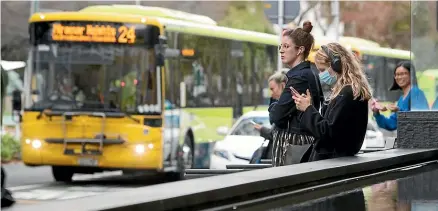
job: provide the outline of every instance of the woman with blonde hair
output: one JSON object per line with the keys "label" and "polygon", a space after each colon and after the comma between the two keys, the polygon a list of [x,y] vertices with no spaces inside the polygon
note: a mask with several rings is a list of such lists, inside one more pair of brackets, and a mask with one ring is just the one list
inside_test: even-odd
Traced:
{"label": "woman with blonde hair", "polygon": [[320,72],[319,75],[321,81],[333,87],[330,97],[323,107],[321,115],[312,104],[312,97],[309,92],[305,93],[299,93],[291,87],[293,98],[298,109],[303,112],[300,123],[303,128],[312,134],[315,138],[313,149],[310,154],[309,161],[313,161],[345,156],[352,156],[358,153],[364,141],[368,120],[368,101],[372,98],[371,89],[364,73],[356,57],[347,49],[337,43],[331,43],[325,46],[322,46],[315,56],[315,64]]}

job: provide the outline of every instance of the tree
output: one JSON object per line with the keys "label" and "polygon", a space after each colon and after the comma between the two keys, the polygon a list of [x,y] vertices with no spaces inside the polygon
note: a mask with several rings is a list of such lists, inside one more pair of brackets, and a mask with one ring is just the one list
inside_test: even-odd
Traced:
{"label": "tree", "polygon": [[328,31],[329,27],[332,23],[334,18],[331,14],[331,3],[333,2],[327,1],[316,1],[318,2],[313,2],[313,7],[315,8],[313,11],[315,18],[316,22],[323,33],[323,35],[326,35]]}
{"label": "tree", "polygon": [[374,1],[370,2],[343,1],[341,4],[341,19],[345,24],[345,29],[344,36],[353,36],[371,40],[378,42],[380,45],[393,48],[399,48],[409,50],[410,48],[410,19],[411,15],[410,6],[410,2],[393,2],[389,1],[379,2]]}

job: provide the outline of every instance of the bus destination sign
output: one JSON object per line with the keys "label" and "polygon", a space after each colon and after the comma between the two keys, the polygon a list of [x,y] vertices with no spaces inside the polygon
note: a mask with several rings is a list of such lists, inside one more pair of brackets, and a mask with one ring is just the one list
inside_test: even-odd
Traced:
{"label": "bus destination sign", "polygon": [[64,25],[60,23],[54,23],[52,26],[52,40],[55,41],[85,42],[95,42],[112,43],[127,44],[131,44],[136,42],[136,30],[135,26],[128,26],[124,25],[118,26],[114,26],[106,24],[96,24],[74,25]]}

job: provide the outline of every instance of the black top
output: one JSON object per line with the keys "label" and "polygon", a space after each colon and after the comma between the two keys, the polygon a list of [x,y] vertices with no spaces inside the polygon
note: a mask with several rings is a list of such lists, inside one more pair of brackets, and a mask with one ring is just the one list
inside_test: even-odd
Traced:
{"label": "black top", "polygon": [[363,143],[367,129],[368,119],[368,100],[362,101],[358,98],[354,100],[352,88],[349,84],[342,89],[338,96],[331,100],[329,104],[322,109],[323,117],[314,106],[310,106],[306,109],[301,118],[301,125],[304,129],[312,134],[317,140],[315,146],[315,150],[317,151],[321,150],[326,152],[334,150],[338,156],[351,156],[358,153]]}
{"label": "black top", "polygon": [[321,102],[321,86],[317,77],[315,73],[311,69],[310,62],[305,61],[296,66],[287,72],[288,81],[285,88],[278,101],[271,100],[269,108],[269,112],[270,120],[271,124],[275,124],[275,128],[286,129],[290,132],[298,134],[311,135],[304,131],[300,128],[299,121],[299,116],[302,112],[297,109],[291,93],[290,85],[300,93],[306,93],[306,90],[309,89],[313,100],[313,104],[318,111],[320,107]]}

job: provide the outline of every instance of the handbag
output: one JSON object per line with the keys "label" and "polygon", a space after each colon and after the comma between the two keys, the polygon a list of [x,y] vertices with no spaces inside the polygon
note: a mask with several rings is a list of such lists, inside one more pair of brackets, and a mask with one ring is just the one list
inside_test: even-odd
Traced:
{"label": "handbag", "polygon": [[308,161],[307,155],[310,153],[313,148],[314,137],[305,135],[292,133],[286,130],[274,129],[273,132],[273,141],[272,162],[273,166],[279,166],[296,164],[306,162]]}

